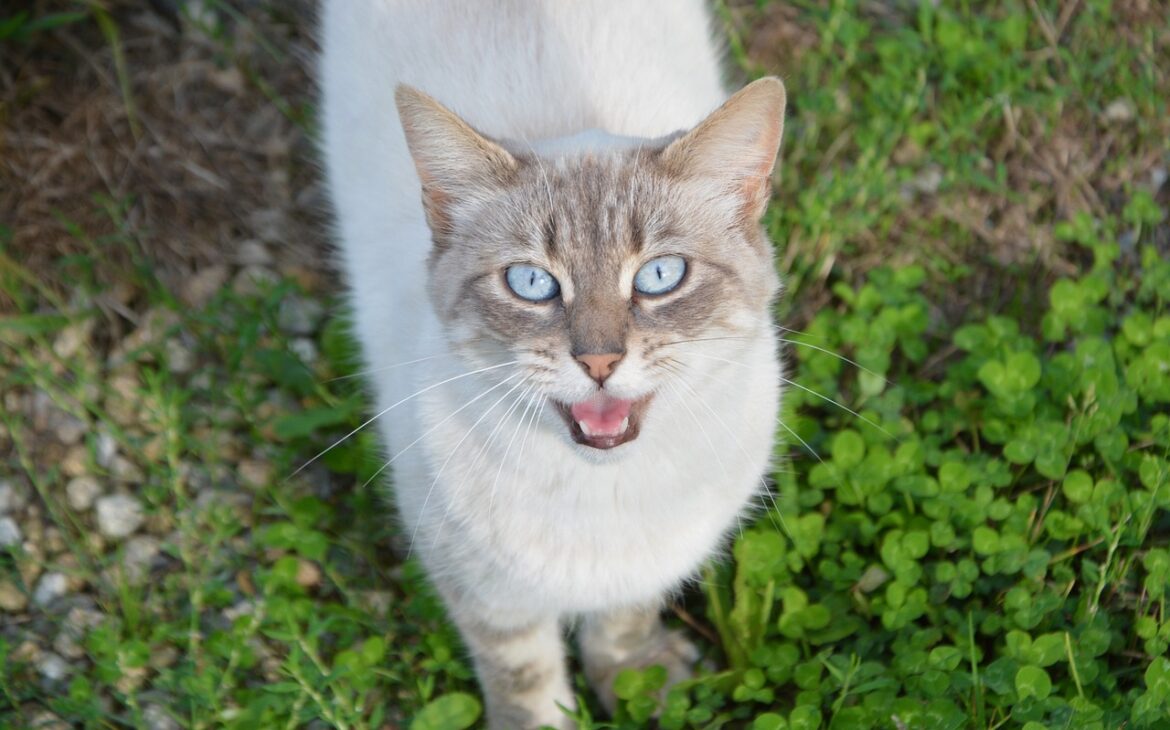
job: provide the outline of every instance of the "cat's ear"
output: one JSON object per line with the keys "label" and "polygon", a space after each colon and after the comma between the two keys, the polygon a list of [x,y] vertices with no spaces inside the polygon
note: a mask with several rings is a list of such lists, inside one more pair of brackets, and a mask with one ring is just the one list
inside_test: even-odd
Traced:
{"label": "cat's ear", "polygon": [[450,232],[452,206],[484,196],[507,181],[517,169],[518,163],[505,149],[479,133],[455,114],[427,94],[406,85],[399,85],[394,95],[408,146],[422,185],[424,204],[429,224],[435,234]]}
{"label": "cat's ear", "polygon": [[771,192],[770,180],[783,130],[786,96],[784,84],[776,77],[766,77],[750,84],[734,95],[696,127],[668,145],[662,154],[662,161],[673,174],[712,181],[741,202],[744,217],[754,223],[762,216]]}

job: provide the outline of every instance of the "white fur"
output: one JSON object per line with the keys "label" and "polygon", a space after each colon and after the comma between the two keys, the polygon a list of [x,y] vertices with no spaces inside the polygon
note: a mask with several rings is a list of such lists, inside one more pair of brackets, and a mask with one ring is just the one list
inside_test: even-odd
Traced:
{"label": "white fur", "polygon": [[[420,186],[395,109],[394,88],[404,82],[427,92],[488,136],[528,142],[550,161],[579,149],[629,145],[620,138],[657,138],[695,125],[726,99],[707,14],[700,0],[495,1],[325,0],[322,73],[325,154],[356,325],[374,385],[377,412],[404,401],[376,421],[394,460],[392,479],[404,527],[438,583],[453,586],[503,625],[523,626],[537,619],[655,603],[689,576],[716,548],[761,486],[770,457],[780,388],[774,338],[766,312],[743,320],[755,339],[689,344],[689,364],[702,375],[688,381],[698,398],[677,385],[659,386],[638,439],[605,454],[571,443],[554,408],[519,402],[503,421],[501,417],[527,384],[484,413],[519,377],[486,394],[482,392],[519,370],[504,366],[410,395],[477,367],[491,367],[510,355],[471,364],[454,356],[425,289],[430,239],[420,199]],[[639,395],[651,387],[640,368],[621,366],[607,388]],[[560,394],[586,396],[593,386],[574,365],[566,365]],[[420,358],[434,358],[415,365],[387,367]],[[482,449],[497,428],[494,444]]]}

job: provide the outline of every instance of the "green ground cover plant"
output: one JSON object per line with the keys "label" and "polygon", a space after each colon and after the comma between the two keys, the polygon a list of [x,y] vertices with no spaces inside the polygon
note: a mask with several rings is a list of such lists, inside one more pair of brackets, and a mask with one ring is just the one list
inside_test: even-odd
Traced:
{"label": "green ground cover plant", "polygon": [[[861,3],[717,3],[734,57],[747,76],[778,71],[787,81],[791,109],[768,226],[787,288],[777,308],[789,371],[770,494],[670,615],[706,648],[705,672],[664,694],[659,669],[618,676],[619,716],[605,720],[580,679],[580,728],[980,728],[1170,728],[1170,254],[1166,170],[1170,163],[1170,20],[1156,2]],[[161,273],[161,227],[148,225],[136,198],[93,189],[45,222],[73,246],[50,260],[23,244],[20,211],[0,212],[0,728],[471,728],[483,718],[469,662],[375,484],[383,459],[373,434],[364,430],[305,464],[367,419],[366,401],[336,287],[281,264],[280,238],[264,236],[178,283]],[[0,51],[56,37],[91,39],[108,72],[110,105],[148,141],[159,132],[159,112],[135,71],[144,25],[115,3],[97,28],[89,3],[0,18]],[[243,55],[249,37],[268,59],[278,47],[243,5],[215,2],[199,19],[210,68],[241,69],[238,94],[269,100],[275,117],[297,125],[312,117],[310,102],[289,98]],[[35,97],[35,85],[3,96],[1,122]],[[265,18],[287,23],[288,10],[262,3]]]}

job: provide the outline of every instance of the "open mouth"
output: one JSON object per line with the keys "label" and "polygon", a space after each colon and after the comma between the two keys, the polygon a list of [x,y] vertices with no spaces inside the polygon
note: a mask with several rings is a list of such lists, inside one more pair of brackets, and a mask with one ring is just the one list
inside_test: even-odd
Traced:
{"label": "open mouth", "polygon": [[639,433],[642,415],[652,396],[648,395],[635,400],[618,399],[600,391],[589,398],[570,405],[555,401],[558,410],[568,425],[572,438],[577,443],[599,449],[610,449],[635,439]]}

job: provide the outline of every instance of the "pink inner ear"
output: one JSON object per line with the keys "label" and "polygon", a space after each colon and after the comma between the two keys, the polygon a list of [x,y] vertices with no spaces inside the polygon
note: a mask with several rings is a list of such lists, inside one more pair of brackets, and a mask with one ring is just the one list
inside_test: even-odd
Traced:
{"label": "pink inner ear", "polygon": [[[773,157],[761,157],[751,174],[745,178],[741,189],[747,203],[744,212],[751,212],[758,207],[755,217],[761,216],[770,192],[771,174],[775,161]],[[753,150],[777,150],[779,143],[780,129],[778,125],[765,123],[752,147]]]}

